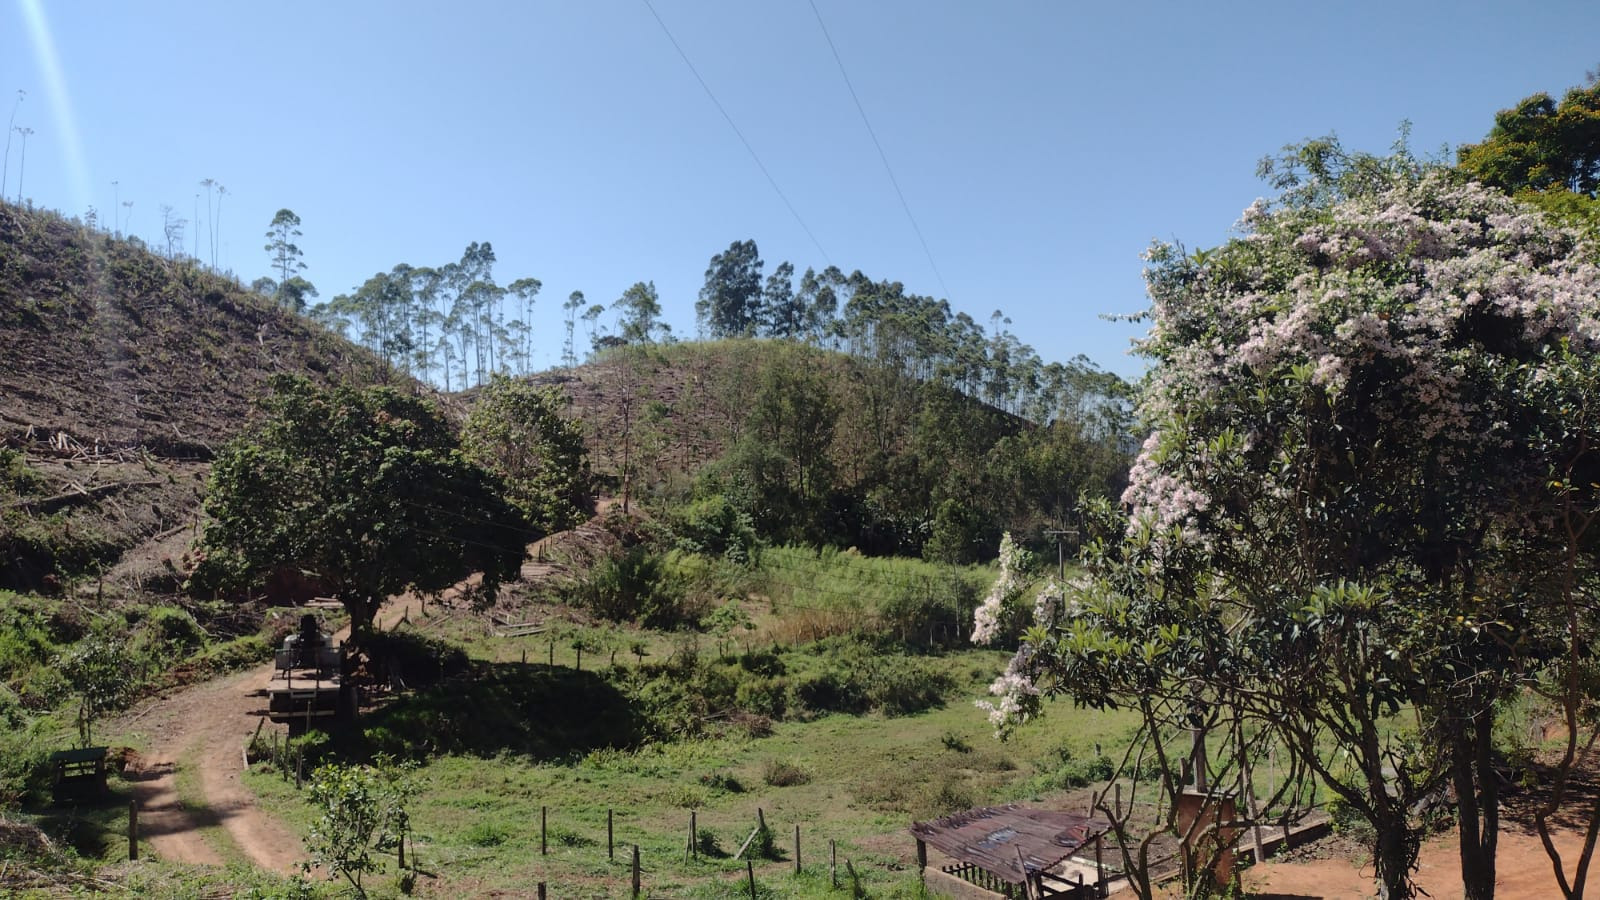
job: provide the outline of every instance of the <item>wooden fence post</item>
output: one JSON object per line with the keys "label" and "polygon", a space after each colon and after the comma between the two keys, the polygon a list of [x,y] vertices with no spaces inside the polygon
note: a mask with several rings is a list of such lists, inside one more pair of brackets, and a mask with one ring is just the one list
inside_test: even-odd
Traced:
{"label": "wooden fence post", "polygon": [[547,900],[547,891],[545,882],[539,882],[537,885],[537,896],[538,900]]}
{"label": "wooden fence post", "polygon": [[689,854],[693,859],[698,860],[698,847],[697,810],[691,810],[689,824]]}
{"label": "wooden fence post", "polygon": [[541,822],[540,839],[541,855],[547,855],[547,807],[542,805],[541,808]]}
{"label": "wooden fence post", "polygon": [[802,865],[801,850],[801,832],[800,825],[796,823],[794,834],[794,867],[796,876],[801,874]]}
{"label": "wooden fence post", "polygon": [[830,881],[832,889],[837,889],[838,885],[837,874],[837,864],[836,841],[831,838],[829,842],[830,858]]}
{"label": "wooden fence post", "polygon": [[132,861],[138,861],[138,845],[137,800],[130,800],[129,807],[128,830],[128,858]]}
{"label": "wooden fence post", "polygon": [[751,900],[756,900],[757,894],[755,881],[753,871],[753,861],[747,858],[747,873],[749,892]]}
{"label": "wooden fence post", "polygon": [[607,833],[608,859],[614,860],[614,833],[613,810],[608,808],[607,815]]}
{"label": "wooden fence post", "polygon": [[640,853],[638,845],[633,845],[632,860],[632,896],[637,899],[641,893],[640,862]]}

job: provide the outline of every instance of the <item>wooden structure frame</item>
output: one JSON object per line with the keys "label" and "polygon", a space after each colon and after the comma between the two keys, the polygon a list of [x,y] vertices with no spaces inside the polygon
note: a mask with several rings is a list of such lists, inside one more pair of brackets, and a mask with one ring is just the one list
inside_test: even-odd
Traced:
{"label": "wooden structure frame", "polygon": [[[1106,896],[1106,876],[1102,856],[1102,840],[1111,823],[1080,814],[1028,808],[1015,804],[992,807],[981,807],[911,826],[910,830],[917,842],[917,860],[929,891],[971,900],[996,895],[1019,900],[1043,900],[1048,897],[1087,900]],[[1086,883],[1080,870],[1075,881],[1050,871],[1091,845],[1094,853],[1095,881]],[[927,865],[927,846],[931,844],[955,862],[930,872]]]}
{"label": "wooden structure frame", "polygon": [[49,758],[53,771],[52,797],[58,801],[69,799],[102,796],[108,792],[107,777],[107,763],[108,747],[101,746],[80,748],[53,752]]}

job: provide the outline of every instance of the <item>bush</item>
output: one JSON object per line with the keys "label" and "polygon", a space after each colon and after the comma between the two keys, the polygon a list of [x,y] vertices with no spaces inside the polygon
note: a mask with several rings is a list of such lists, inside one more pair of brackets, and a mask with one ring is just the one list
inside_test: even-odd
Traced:
{"label": "bush", "polygon": [[745,789],[741,782],[732,773],[718,772],[701,776],[698,780],[701,785],[716,791],[731,793],[743,793]]}
{"label": "bush", "polygon": [[1043,775],[1040,780],[1042,789],[1075,789],[1110,779],[1113,770],[1112,761],[1107,757],[1100,755],[1090,758],[1076,758],[1069,747],[1063,746],[1055,750],[1052,769]]}
{"label": "bush", "polygon": [[786,710],[787,694],[787,685],[783,679],[753,677],[739,683],[735,696],[735,703],[741,709],[747,712],[776,719],[782,719]]}
{"label": "bush", "polygon": [[668,573],[663,557],[642,543],[600,560],[585,578],[570,587],[566,592],[568,601],[586,608],[596,615],[614,621],[637,621],[648,627],[670,629],[692,619],[685,605],[685,592],[682,583]]}
{"label": "bush", "polygon": [[724,494],[718,493],[672,511],[669,520],[678,548],[686,552],[721,558],[743,565],[754,564],[757,560],[761,544],[750,515],[732,504]]}
{"label": "bush", "polygon": [[811,780],[809,773],[795,764],[783,760],[769,759],[763,766],[763,781],[768,785],[774,787],[785,787],[806,784]]}
{"label": "bush", "polygon": [[185,650],[191,650],[204,644],[209,636],[189,612],[177,607],[164,605],[150,609],[145,618],[146,628],[152,631],[163,643]]}
{"label": "bush", "polygon": [[700,855],[710,858],[726,858],[729,854],[721,845],[719,840],[714,832],[706,828],[700,828],[696,837],[697,848]]}

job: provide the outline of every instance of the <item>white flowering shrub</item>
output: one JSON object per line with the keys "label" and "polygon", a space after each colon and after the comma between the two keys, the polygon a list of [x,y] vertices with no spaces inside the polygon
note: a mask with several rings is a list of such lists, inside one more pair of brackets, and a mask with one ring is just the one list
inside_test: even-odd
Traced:
{"label": "white flowering shrub", "polygon": [[975,644],[988,646],[998,640],[1002,632],[1002,623],[1008,609],[1020,595],[1025,586],[1022,569],[1024,552],[1006,531],[1002,537],[998,559],[999,575],[974,612],[974,629],[970,640]]}

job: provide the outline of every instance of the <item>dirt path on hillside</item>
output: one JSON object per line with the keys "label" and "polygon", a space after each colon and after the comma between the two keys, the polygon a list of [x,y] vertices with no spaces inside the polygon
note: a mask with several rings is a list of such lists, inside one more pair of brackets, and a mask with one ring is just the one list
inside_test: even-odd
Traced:
{"label": "dirt path on hillside", "polygon": [[[179,862],[218,865],[227,860],[217,845],[229,845],[255,866],[283,875],[294,874],[306,856],[301,836],[256,805],[254,794],[241,782],[245,767],[243,749],[266,713],[265,687],[274,673],[270,663],[217,680],[182,689],[161,700],[125,727],[151,736],[150,747],[127,774],[140,807],[140,837],[158,857]],[[383,629],[420,611],[420,602],[409,596],[386,603],[375,620]],[[178,790],[180,776],[188,782],[196,806],[185,806]],[[208,839],[205,831],[220,828],[224,839]]]}
{"label": "dirt path on hillside", "polygon": [[[257,806],[253,793],[242,782],[245,766],[243,750],[268,710],[265,689],[274,672],[270,663],[224,678],[178,690],[121,725],[121,730],[150,735],[150,747],[126,773],[139,805],[141,841],[160,858],[192,864],[222,865],[233,849],[257,867],[285,875],[296,873],[306,856],[301,836]],[[376,613],[374,627],[391,630],[398,622],[418,622],[423,603],[413,595],[392,598]],[[547,578],[553,568],[543,561],[549,537],[530,545],[520,575],[522,583]],[[194,806],[185,806],[179,790],[180,776],[188,786]],[[602,497],[596,511],[603,515],[616,501]],[[341,641],[348,638],[348,626],[334,636]]]}

